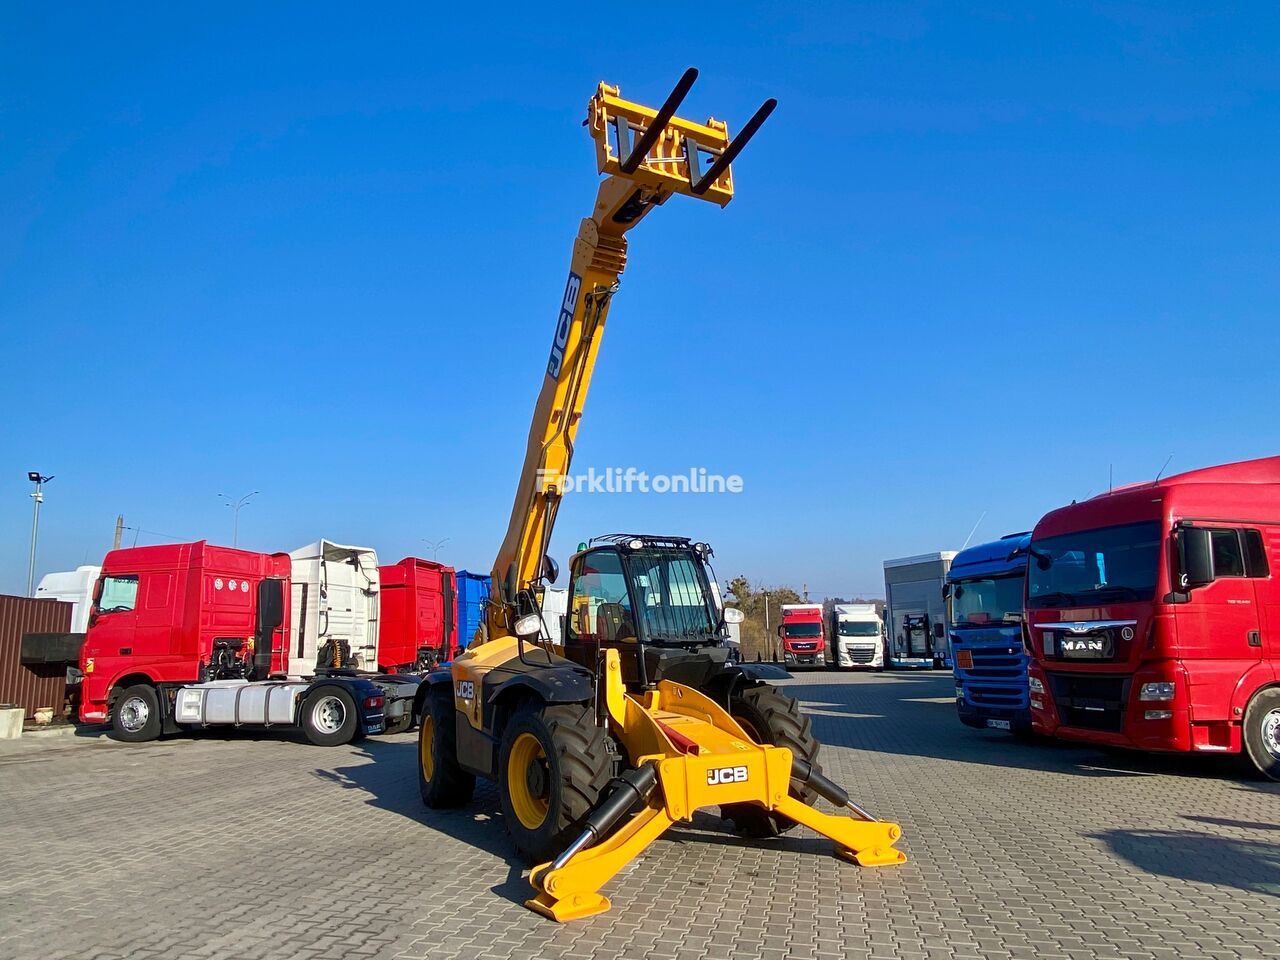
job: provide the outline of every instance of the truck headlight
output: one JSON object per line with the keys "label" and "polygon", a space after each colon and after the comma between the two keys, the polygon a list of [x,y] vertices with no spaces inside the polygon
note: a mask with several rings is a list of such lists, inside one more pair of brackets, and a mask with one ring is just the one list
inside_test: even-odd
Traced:
{"label": "truck headlight", "polygon": [[1175,699],[1175,684],[1171,682],[1153,682],[1144,683],[1140,689],[1139,697],[1140,701],[1167,701]]}
{"label": "truck headlight", "polygon": [[1029,677],[1029,692],[1033,694],[1043,695],[1045,691],[1044,685],[1042,681],[1034,677]]}

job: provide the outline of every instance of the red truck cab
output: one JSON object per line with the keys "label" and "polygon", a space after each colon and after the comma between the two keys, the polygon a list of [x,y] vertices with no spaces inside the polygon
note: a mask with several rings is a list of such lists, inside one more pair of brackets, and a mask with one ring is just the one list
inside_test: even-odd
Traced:
{"label": "red truck cab", "polygon": [[[291,564],[288,553],[265,554],[215,546],[202,542],[139,547],[111,551],[104,557],[101,575],[95,584],[88,628],[79,658],[83,676],[80,715],[84,721],[105,721],[116,694],[131,686],[199,682],[228,673],[258,680],[288,672],[289,605],[287,601]],[[264,625],[258,612],[270,605],[279,623]]]}
{"label": "red truck cab", "polygon": [[412,670],[430,670],[454,657],[457,650],[456,597],[455,572],[453,568],[425,559],[407,557],[395,564],[379,566],[380,598],[378,661],[380,669],[393,671]]}
{"label": "red truck cab", "polygon": [[823,605],[819,604],[783,604],[782,609],[782,621],[777,630],[782,642],[784,663],[820,665],[825,662],[825,647]]}
{"label": "red truck cab", "polygon": [[1035,731],[1064,738],[1156,751],[1245,752],[1261,772],[1280,780],[1280,456],[1207,468],[1153,482],[1127,486],[1051,512],[1036,525],[1031,539],[1025,605],[1032,662],[1029,672],[1031,719]]}

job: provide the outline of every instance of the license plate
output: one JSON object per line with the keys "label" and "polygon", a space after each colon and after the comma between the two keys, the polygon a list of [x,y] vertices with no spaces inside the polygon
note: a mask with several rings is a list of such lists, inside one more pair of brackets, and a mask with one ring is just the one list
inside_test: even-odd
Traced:
{"label": "license plate", "polygon": [[985,722],[988,728],[1003,730],[1011,730],[1011,722],[1007,720],[993,719],[987,719]]}

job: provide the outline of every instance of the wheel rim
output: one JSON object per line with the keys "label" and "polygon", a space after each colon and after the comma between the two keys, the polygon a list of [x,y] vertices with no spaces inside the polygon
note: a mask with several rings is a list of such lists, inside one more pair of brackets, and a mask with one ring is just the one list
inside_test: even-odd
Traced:
{"label": "wheel rim", "polygon": [[330,734],[336,733],[341,729],[346,718],[346,707],[340,698],[334,695],[327,695],[319,700],[313,710],[312,717],[314,726],[323,733]]}
{"label": "wheel rim", "polygon": [[1270,710],[1263,718],[1261,725],[1261,739],[1264,747],[1273,758],[1280,761],[1280,707]]}
{"label": "wheel rim", "polygon": [[141,696],[133,696],[126,699],[121,705],[119,713],[121,727],[128,732],[137,733],[145,727],[150,717],[150,708],[147,702]]}
{"label": "wheel rim", "polygon": [[546,820],[549,810],[550,779],[546,753],[540,741],[532,733],[520,733],[510,751],[507,775],[507,785],[513,811],[520,823],[528,830],[537,830]]}
{"label": "wheel rim", "polygon": [[422,774],[425,781],[430,782],[434,775],[433,745],[434,733],[433,719],[427,714],[422,717],[420,728],[420,761]]}

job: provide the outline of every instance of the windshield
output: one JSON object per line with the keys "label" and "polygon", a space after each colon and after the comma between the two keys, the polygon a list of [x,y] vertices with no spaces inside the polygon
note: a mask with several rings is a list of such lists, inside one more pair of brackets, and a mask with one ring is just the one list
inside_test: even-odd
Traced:
{"label": "windshield", "polygon": [[717,629],[718,612],[713,620],[713,610],[717,610],[709,584],[699,563],[685,551],[655,548],[647,548],[628,553],[626,559],[632,576],[644,637],[649,641],[705,642]]}
{"label": "windshield", "polygon": [[1015,623],[1020,620],[1023,606],[1024,577],[1019,575],[994,578],[976,578],[954,582],[952,588],[952,626],[979,626],[992,624]]}
{"label": "windshield", "polygon": [[822,632],[820,623],[789,623],[784,625],[784,631],[786,636],[792,638],[798,638],[815,637],[820,636]]}
{"label": "windshield", "polygon": [[880,623],[876,622],[839,621],[838,626],[838,632],[839,636],[856,637],[879,637],[881,633]]}
{"label": "windshield", "polygon": [[1043,608],[1065,607],[1108,602],[1147,601],[1154,597],[1161,536],[1160,523],[1151,521],[1072,533],[1031,542],[1028,572],[1028,606]]}

